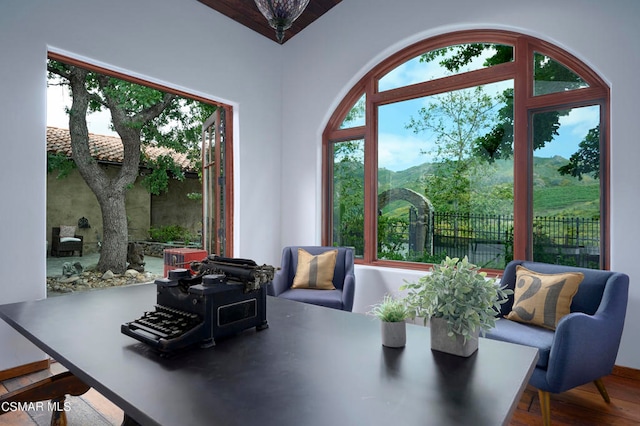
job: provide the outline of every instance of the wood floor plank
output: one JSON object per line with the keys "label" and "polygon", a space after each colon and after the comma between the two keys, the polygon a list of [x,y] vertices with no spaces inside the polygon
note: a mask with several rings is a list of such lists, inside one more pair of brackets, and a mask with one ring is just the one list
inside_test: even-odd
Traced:
{"label": "wood floor plank", "polygon": [[94,389],[91,389],[80,397],[104,417],[105,419],[113,424],[121,424],[123,420],[124,414],[123,410],[122,410]]}
{"label": "wood floor plank", "polygon": [[24,411],[11,411],[0,416],[0,426],[35,426],[38,424],[31,419],[28,413]]}
{"label": "wood floor plank", "polygon": [[[640,382],[622,378],[608,377],[606,386],[611,398],[611,403],[607,404],[602,398],[594,385],[590,383],[560,394],[551,394],[551,414],[553,426],[572,426],[577,424],[584,426],[618,425],[623,426],[640,424],[640,407],[637,399],[631,402],[636,392],[640,392]],[[542,423],[539,401],[536,390],[530,386],[527,386],[511,422],[510,426],[538,425]]]}

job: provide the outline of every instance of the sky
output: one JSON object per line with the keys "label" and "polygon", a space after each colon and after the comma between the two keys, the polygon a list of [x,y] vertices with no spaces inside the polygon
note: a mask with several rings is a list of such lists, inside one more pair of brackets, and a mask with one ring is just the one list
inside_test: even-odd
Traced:
{"label": "sky", "polygon": [[[433,156],[421,152],[433,151],[435,136],[427,132],[416,133],[406,127],[411,117],[419,118],[418,110],[434,100],[432,96],[430,99],[422,98],[379,107],[378,114],[378,152],[379,166],[394,171],[400,171],[433,160]],[[558,155],[568,159],[578,148],[579,144],[591,129],[599,123],[599,106],[572,109],[569,115],[561,117],[559,133],[551,144],[535,152],[535,157],[552,157]],[[394,69],[380,80],[379,90],[387,90],[445,76],[450,73],[435,61],[422,64],[417,57]],[[485,93],[493,96],[504,91],[508,87],[512,87],[512,80],[483,86]],[[486,57],[493,53],[488,52],[472,61],[464,71],[480,69]],[[496,103],[495,111],[502,106]]]}
{"label": "sky", "polygon": [[[47,126],[68,129],[69,125],[66,109],[71,107],[71,103],[70,90],[65,86],[49,86],[47,89]],[[111,117],[109,111],[99,111],[101,112],[91,114],[87,117],[89,132],[92,133],[104,135],[118,136],[117,132],[110,129],[111,121]]]}

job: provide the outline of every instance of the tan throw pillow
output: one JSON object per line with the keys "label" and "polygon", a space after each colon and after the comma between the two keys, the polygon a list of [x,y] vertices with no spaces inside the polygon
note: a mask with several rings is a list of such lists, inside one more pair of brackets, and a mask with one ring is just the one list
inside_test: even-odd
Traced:
{"label": "tan throw pillow", "polygon": [[318,289],[327,290],[334,290],[335,288],[332,282],[334,274],[338,250],[331,250],[320,254],[315,257],[303,249],[298,248],[298,261],[296,273],[294,278],[292,288]]}
{"label": "tan throw pillow", "polygon": [[60,231],[59,235],[61,238],[66,237],[74,237],[75,235],[75,226],[71,226],[61,225],[60,227]]}
{"label": "tan throw pillow", "polygon": [[519,264],[516,269],[516,281],[514,295],[514,304],[512,310],[506,318],[515,321],[532,324],[555,330],[557,325],[561,318],[570,313],[570,308],[572,300],[578,289],[579,284],[583,281],[584,275],[578,272],[571,272],[556,274],[544,274],[529,270]]}

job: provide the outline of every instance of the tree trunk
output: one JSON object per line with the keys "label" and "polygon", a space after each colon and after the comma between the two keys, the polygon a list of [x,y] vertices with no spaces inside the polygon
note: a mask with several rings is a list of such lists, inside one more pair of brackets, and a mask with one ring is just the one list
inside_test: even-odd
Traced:
{"label": "tree trunk", "polygon": [[125,272],[127,264],[126,253],[127,253],[128,235],[127,217],[125,203],[125,191],[114,188],[105,193],[96,194],[101,208],[103,225],[103,238],[100,258],[97,267],[99,271],[105,271],[110,270],[115,273],[120,274]]}
{"label": "tree trunk", "polygon": [[125,159],[119,173],[114,178],[109,178],[105,172],[91,156],[89,145],[89,138],[86,117],[90,95],[86,87],[87,71],[76,67],[70,67],[70,84],[73,96],[73,102],[69,117],[69,122],[72,150],[72,155],[79,172],[96,197],[101,208],[103,227],[103,243],[97,268],[102,272],[110,270],[114,273],[124,273],[126,269],[126,262],[128,235],[125,200],[126,188],[136,180],[139,161],[140,145],[139,135],[132,131],[125,135],[129,140],[122,137],[125,153]]}

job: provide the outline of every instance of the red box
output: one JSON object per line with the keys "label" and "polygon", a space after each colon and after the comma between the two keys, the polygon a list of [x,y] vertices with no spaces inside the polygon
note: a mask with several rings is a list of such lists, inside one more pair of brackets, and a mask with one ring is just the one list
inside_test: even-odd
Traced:
{"label": "red box", "polygon": [[[191,262],[200,262],[207,258],[207,250],[186,248],[176,248],[174,249],[166,249],[163,251],[164,261],[164,277],[167,277],[168,271],[182,268],[191,270]],[[195,272],[191,271],[192,275]]]}

